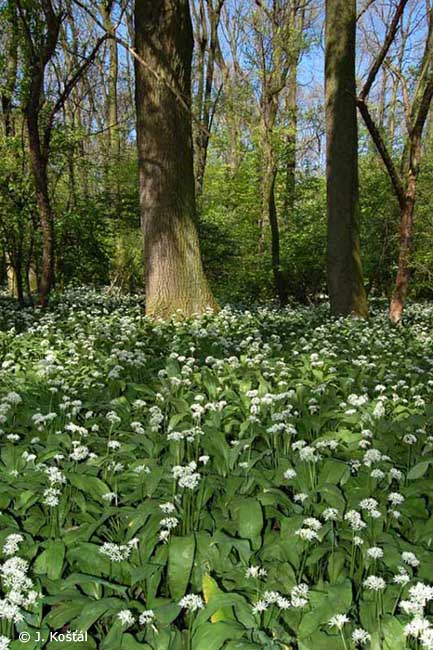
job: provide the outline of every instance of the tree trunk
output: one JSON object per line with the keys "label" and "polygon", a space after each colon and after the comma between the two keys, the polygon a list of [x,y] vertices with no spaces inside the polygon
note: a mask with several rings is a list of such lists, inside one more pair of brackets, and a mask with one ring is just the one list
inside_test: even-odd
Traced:
{"label": "tree trunk", "polygon": [[[30,101],[27,113],[27,122],[29,137],[29,147],[31,164],[35,185],[36,200],[42,236],[42,261],[39,285],[39,301],[42,306],[46,306],[49,294],[54,285],[54,263],[55,259],[54,232],[54,219],[49,194],[48,184],[47,161],[46,155],[42,154],[38,124],[38,111]],[[39,103],[39,95],[35,98]]]}
{"label": "tree trunk", "polygon": [[401,209],[400,236],[398,267],[395,285],[389,309],[389,318],[392,323],[396,324],[400,322],[405,304],[408,291],[410,276],[410,262],[412,242],[412,235],[415,203],[416,191],[416,177],[411,175],[407,192],[406,203]]}
{"label": "tree trunk", "polygon": [[270,166],[265,171],[263,183],[263,187],[264,209],[266,210],[270,225],[271,233],[271,253],[272,267],[275,289],[281,306],[286,306],[288,299],[288,294],[284,274],[281,267],[280,252],[280,242],[278,218],[275,199],[275,186],[277,171],[275,167]]}
{"label": "tree trunk", "polygon": [[358,144],[355,73],[356,0],[326,0],[326,61],[325,65],[326,95],[327,168],[328,233],[327,242],[327,264],[328,286],[332,314],[336,316],[354,315],[360,317],[366,317],[368,312],[367,301],[363,283],[360,253],[359,230]]}
{"label": "tree trunk", "polygon": [[8,5],[9,21],[8,30],[8,35],[6,49],[5,81],[2,88],[1,95],[1,102],[5,133],[6,137],[14,136],[14,126],[12,118],[12,101],[16,86],[18,65],[18,41],[17,18],[17,10],[14,2],[9,0]]}
{"label": "tree trunk", "polygon": [[297,128],[298,117],[297,106],[297,75],[298,65],[297,61],[292,63],[288,78],[288,92],[287,96],[286,107],[288,122],[288,128],[285,145],[286,181],[283,214],[287,223],[289,216],[293,211],[295,202],[296,174],[296,160]]}
{"label": "tree trunk", "polygon": [[140,61],[135,60],[136,82],[137,137],[139,163],[139,187],[146,270],[146,313],[155,317],[167,318],[179,312],[186,317],[217,307],[203,272],[195,221],[196,216],[191,120],[191,68],[193,44],[191,19],[187,0],[136,0],[135,7],[136,48]]}

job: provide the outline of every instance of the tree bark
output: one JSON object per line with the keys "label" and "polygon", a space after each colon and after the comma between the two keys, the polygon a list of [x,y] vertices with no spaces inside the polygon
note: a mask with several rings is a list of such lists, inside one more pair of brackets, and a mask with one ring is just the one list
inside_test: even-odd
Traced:
{"label": "tree bark", "polygon": [[35,191],[42,237],[42,252],[41,273],[39,281],[39,301],[42,306],[46,306],[49,294],[54,285],[55,242],[54,227],[54,217],[50,200],[48,182],[48,159],[46,153],[42,151],[42,147],[39,129],[39,107],[42,91],[42,74],[35,70],[30,84],[29,97],[26,108],[26,117],[29,139],[30,162],[35,184]]}
{"label": "tree bark", "polygon": [[406,204],[401,208],[400,227],[400,237],[398,267],[394,289],[389,308],[389,318],[393,324],[400,323],[408,291],[410,276],[410,262],[412,243],[412,234],[416,193],[417,177],[411,173],[406,194]]}
{"label": "tree bark", "polygon": [[179,312],[185,317],[217,308],[203,271],[195,220],[196,216],[191,119],[191,69],[193,42],[191,19],[187,0],[136,0],[135,13],[136,51],[141,60],[135,59],[136,81],[137,137],[139,163],[139,187],[146,270],[146,313],[155,317],[167,318]]}
{"label": "tree bark", "polygon": [[213,0],[199,0],[199,11],[196,16],[199,46],[198,68],[199,80],[197,98],[197,110],[199,125],[194,140],[196,195],[197,199],[202,196],[209,143],[214,114],[219,97],[219,93],[213,98],[215,70],[217,55],[219,47],[218,32],[222,8],[225,0],[217,0],[215,4]]}
{"label": "tree bark", "polygon": [[368,313],[367,301],[363,282],[360,251],[359,228],[358,143],[355,72],[356,6],[356,0],[326,0],[326,55],[325,68],[326,92],[327,172],[327,207],[328,215],[327,262],[328,288],[331,306],[331,313],[336,316],[353,315],[359,317],[366,317]]}
{"label": "tree bark", "polygon": [[8,36],[6,46],[7,59],[5,73],[5,81],[2,88],[1,97],[1,102],[5,133],[6,137],[14,136],[14,127],[12,117],[12,101],[16,86],[18,66],[18,46],[17,13],[16,7],[13,1],[9,0],[7,7],[8,9]]}
{"label": "tree bark", "polygon": [[297,144],[298,111],[297,106],[297,96],[298,92],[297,82],[298,60],[292,63],[288,77],[288,90],[286,102],[286,109],[288,122],[285,149],[286,176],[283,214],[287,223],[290,215],[293,211],[295,202],[296,180]]}
{"label": "tree bark", "polygon": [[263,195],[265,203],[264,206],[266,210],[269,221],[271,232],[271,252],[272,268],[274,279],[274,283],[279,302],[282,307],[288,304],[288,295],[284,273],[281,266],[280,251],[280,239],[278,219],[275,198],[275,185],[277,173],[277,168],[271,165],[265,170],[263,182]]}

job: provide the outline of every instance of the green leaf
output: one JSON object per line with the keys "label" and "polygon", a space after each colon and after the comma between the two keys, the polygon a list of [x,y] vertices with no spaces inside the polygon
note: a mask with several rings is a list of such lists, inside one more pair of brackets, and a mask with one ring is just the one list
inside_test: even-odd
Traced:
{"label": "green leaf", "polygon": [[56,580],[61,577],[65,553],[65,545],[60,541],[57,540],[53,541],[49,541],[46,548],[36,559],[34,566],[35,573],[43,575],[46,574],[50,580]]}
{"label": "green leaf", "polygon": [[[210,603],[217,595],[224,594],[219,588],[217,582],[208,574],[204,574],[202,582],[202,588],[206,604]],[[233,615],[232,608],[222,608],[214,613],[211,618],[211,622],[214,623],[221,621],[233,620]]]}
{"label": "green leaf", "polygon": [[121,642],[121,650],[151,650],[151,646],[146,643],[140,643],[130,634],[123,634]]}
{"label": "green leaf", "polygon": [[239,506],[238,517],[239,537],[254,540],[261,535],[263,525],[263,515],[262,508],[258,500],[253,498],[248,498],[242,500]]}
{"label": "green leaf", "polygon": [[45,622],[54,630],[60,629],[65,625],[69,623],[82,612],[89,599],[83,597],[73,601],[67,601],[55,607],[49,612],[45,618]]}
{"label": "green leaf", "polygon": [[169,545],[168,566],[168,581],[170,592],[174,600],[179,601],[185,595],[189,582],[195,554],[195,539],[193,535],[185,537],[172,537]]}
{"label": "green leaf", "polygon": [[407,477],[410,480],[412,480],[420,478],[427,472],[432,461],[424,461],[419,463],[412,467],[410,471],[408,472]]}
{"label": "green leaf", "polygon": [[241,638],[245,632],[244,628],[240,625],[234,622],[223,622],[221,621],[216,623],[205,623],[199,627],[193,637],[193,647],[200,648],[206,648],[206,650],[220,650],[224,645],[228,641]]}
{"label": "green leaf", "polygon": [[88,630],[91,626],[104,616],[108,612],[115,612],[121,610],[125,605],[124,601],[116,598],[104,598],[104,599],[89,602],[82,610],[80,615],[73,622],[76,630],[84,631]]}
{"label": "green leaf", "polygon": [[97,498],[104,503],[103,495],[111,491],[110,490],[109,486],[97,477],[75,473],[68,473],[68,479],[71,484],[93,498]]}

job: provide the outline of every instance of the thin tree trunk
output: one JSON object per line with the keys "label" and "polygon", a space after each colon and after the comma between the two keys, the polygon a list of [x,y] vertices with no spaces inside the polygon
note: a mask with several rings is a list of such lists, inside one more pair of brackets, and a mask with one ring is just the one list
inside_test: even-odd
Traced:
{"label": "thin tree trunk", "polygon": [[400,237],[398,267],[394,289],[389,310],[389,319],[395,324],[400,322],[405,304],[408,291],[410,276],[410,263],[412,243],[412,236],[417,180],[415,176],[411,174],[406,195],[406,202],[401,212],[400,227]]}
{"label": "thin tree trunk", "polygon": [[280,250],[280,240],[278,218],[275,197],[275,185],[277,172],[276,168],[271,166],[265,171],[264,180],[264,189],[263,191],[265,203],[265,207],[269,221],[271,232],[271,250],[272,268],[274,279],[275,289],[281,306],[285,306],[288,300],[288,296],[284,274],[281,267]]}
{"label": "thin tree trunk", "polygon": [[286,140],[285,144],[286,152],[285,160],[286,164],[286,182],[283,213],[287,223],[290,213],[293,212],[295,201],[296,175],[296,166],[297,158],[296,154],[298,113],[297,108],[297,74],[298,66],[297,61],[292,63],[288,77],[288,92],[286,105],[286,109],[288,121]]}
{"label": "thin tree trunk", "polygon": [[358,143],[356,104],[355,63],[356,5],[355,0],[326,0],[326,117],[327,139],[327,186],[328,220],[327,255],[328,286],[332,314],[338,316],[352,315],[366,318],[368,312],[367,301],[363,283],[360,252],[359,231]]}
{"label": "thin tree trunk", "polygon": [[14,135],[14,127],[12,117],[12,101],[16,86],[18,65],[18,45],[17,22],[17,13],[15,4],[13,0],[9,0],[8,5],[9,21],[8,40],[6,46],[6,59],[5,82],[3,85],[1,96],[1,101],[4,124],[6,138]]}
{"label": "thin tree trunk", "polygon": [[191,120],[191,67],[193,43],[191,19],[187,0],[135,0],[136,50],[141,61],[135,60],[136,77],[137,138],[139,162],[139,186],[146,269],[146,311],[150,316],[167,318],[179,311],[184,317],[218,308],[203,273],[195,221],[196,217]]}

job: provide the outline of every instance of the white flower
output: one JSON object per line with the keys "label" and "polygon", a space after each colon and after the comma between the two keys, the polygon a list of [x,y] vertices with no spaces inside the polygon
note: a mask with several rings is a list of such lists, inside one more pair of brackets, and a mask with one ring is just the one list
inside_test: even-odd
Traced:
{"label": "white flower", "polygon": [[121,621],[122,625],[129,627],[135,623],[135,619],[132,613],[129,609],[125,609],[120,611],[119,611],[117,615],[118,619]]}
{"label": "white flower", "polygon": [[191,594],[183,597],[179,602],[179,606],[193,612],[204,607],[204,603],[201,596],[195,594]]}
{"label": "white flower", "polygon": [[410,623],[405,626],[404,631],[404,636],[411,636],[417,639],[431,627],[429,621],[421,616],[416,616]]}
{"label": "white flower", "polygon": [[420,562],[416,557],[414,553],[410,552],[403,552],[401,556],[404,563],[415,568],[419,566]]}
{"label": "white flower", "polygon": [[433,650],[433,629],[429,628],[422,633],[421,637],[421,641],[423,650]]}
{"label": "white flower", "polygon": [[294,479],[297,475],[297,473],[294,469],[290,468],[284,472],[284,477],[286,480],[290,480]]}
{"label": "white flower", "polygon": [[390,501],[393,506],[401,505],[405,500],[404,496],[397,492],[393,492],[388,495],[388,501]]}
{"label": "white flower", "polygon": [[355,646],[359,646],[364,645],[370,641],[371,637],[369,633],[365,630],[361,628],[357,628],[353,631],[352,636],[352,640]]}
{"label": "white flower", "polygon": [[332,628],[334,627],[339,630],[342,630],[345,624],[349,623],[350,619],[344,614],[337,614],[332,617],[328,622],[328,626]]}
{"label": "white flower", "polygon": [[89,450],[87,446],[83,445],[77,445],[69,456],[73,461],[77,461],[84,460],[89,454]]}
{"label": "white flower", "polygon": [[114,492],[107,492],[102,495],[102,498],[110,503],[114,500],[115,502],[117,498],[117,494]]}
{"label": "white flower", "polygon": [[303,528],[295,531],[295,535],[298,536],[301,540],[310,542],[314,540],[318,540],[319,538],[316,532],[313,530],[309,528]]}
{"label": "white flower", "polygon": [[386,585],[386,584],[383,578],[376,576],[372,575],[365,579],[363,583],[364,587],[370,590],[375,591],[381,591],[385,589]]}
{"label": "white flower", "polygon": [[290,600],[287,598],[280,596],[279,597],[277,600],[277,604],[280,609],[285,610],[290,608],[291,606]]}
{"label": "white flower", "polygon": [[3,547],[3,553],[6,555],[15,555],[17,552],[19,547],[19,543],[23,541],[24,537],[20,534],[12,534],[7,536]]}
{"label": "white flower", "polygon": [[62,472],[57,467],[53,466],[45,469],[45,472],[51,485],[60,485],[66,483],[66,478]]}
{"label": "white flower", "polygon": [[176,517],[169,517],[162,519],[160,522],[160,526],[169,529],[167,530],[171,530],[174,528],[178,525],[179,521]]}
{"label": "white flower", "polygon": [[308,517],[303,520],[303,525],[316,531],[320,530],[322,527],[322,523],[317,519],[313,517]]}
{"label": "white flower", "polygon": [[339,513],[337,509],[335,508],[328,508],[323,511],[322,516],[323,517],[325,521],[333,521],[338,519]]}
{"label": "white flower", "polygon": [[372,470],[370,474],[371,477],[377,480],[381,480],[385,477],[385,473],[381,470],[377,468],[373,470]]}
{"label": "white flower", "polygon": [[353,531],[359,531],[366,527],[366,523],[363,521],[361,516],[359,512],[355,510],[350,510],[345,514],[344,518],[349,524]]}
{"label": "white flower", "polygon": [[410,588],[409,593],[411,600],[418,603],[424,607],[428,601],[433,600],[433,588],[420,582],[419,581],[416,585]]}
{"label": "white flower", "polygon": [[377,509],[378,503],[374,498],[366,498],[361,501],[359,505],[362,510],[366,510],[368,513]]}
{"label": "white flower", "polygon": [[266,577],[267,573],[267,571],[263,568],[259,566],[252,565],[252,566],[247,568],[245,573],[245,577],[250,578],[248,577],[257,578]]}
{"label": "white flower", "polygon": [[145,611],[141,613],[138,620],[141,625],[146,625],[150,623],[154,620],[155,615],[153,610],[145,610]]}
{"label": "white flower", "polygon": [[303,608],[308,604],[309,588],[305,583],[302,583],[292,588],[291,593],[291,604],[293,608]]}
{"label": "white flower", "polygon": [[408,583],[410,581],[410,577],[403,567],[399,567],[399,573],[394,576],[392,581],[396,584],[404,585]]}
{"label": "white flower", "polygon": [[270,604],[273,604],[277,602],[280,596],[279,592],[275,591],[265,591],[262,598]]}
{"label": "white flower", "polygon": [[293,500],[296,502],[304,503],[304,501],[308,499],[308,495],[304,493],[298,493],[294,495]]}
{"label": "white flower", "polygon": [[382,549],[378,547],[372,547],[367,550],[367,555],[373,559],[378,559],[383,558],[384,554]]}
{"label": "white flower", "polygon": [[11,641],[8,637],[1,635],[0,638],[0,650],[8,650],[10,646]]}
{"label": "white flower", "polygon": [[16,405],[22,402],[22,400],[21,396],[17,393],[13,391],[10,391],[4,398],[5,401]]}
{"label": "white flower", "polygon": [[252,609],[252,613],[255,615],[264,611],[269,607],[269,603],[265,600],[259,600],[253,605]]}
{"label": "white flower", "polygon": [[403,600],[399,602],[399,606],[406,614],[416,616],[422,616],[424,608],[421,604],[411,600]]}
{"label": "white flower", "polygon": [[160,504],[159,507],[165,514],[169,514],[173,513],[176,509],[175,505],[174,504],[170,502],[165,502],[167,503]]}
{"label": "white flower", "polygon": [[53,488],[48,488],[44,491],[43,496],[44,497],[43,502],[44,504],[50,507],[56,507],[59,503],[59,496],[61,495],[61,491],[57,489]]}
{"label": "white flower", "polygon": [[108,557],[111,561],[116,562],[120,562],[124,560],[128,559],[131,553],[132,545],[130,544],[118,545],[109,542],[105,542],[101,548],[100,546],[99,552],[104,555]]}
{"label": "white flower", "polygon": [[193,461],[184,467],[179,465],[172,468],[172,472],[174,479],[178,481],[178,485],[182,488],[186,488],[191,490],[195,489],[198,485],[200,480],[200,474],[195,471],[197,467],[196,463]]}
{"label": "white flower", "polygon": [[320,458],[316,453],[315,449],[313,447],[309,446],[305,446],[299,450],[299,456],[301,461],[316,463],[319,459]]}

